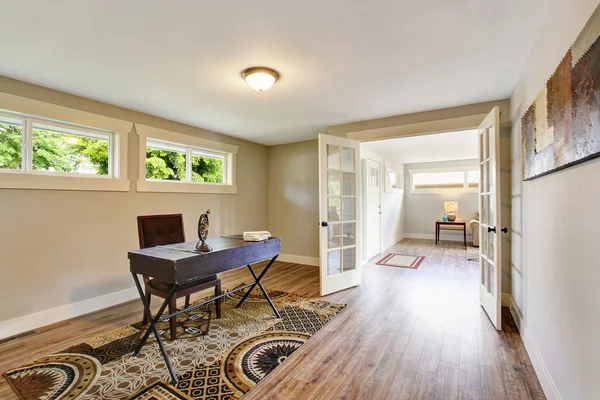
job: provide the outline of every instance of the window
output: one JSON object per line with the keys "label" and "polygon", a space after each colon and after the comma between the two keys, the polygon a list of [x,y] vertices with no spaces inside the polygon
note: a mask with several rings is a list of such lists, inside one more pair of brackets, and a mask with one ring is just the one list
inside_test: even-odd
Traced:
{"label": "window", "polygon": [[84,131],[80,129],[71,129],[47,124],[32,123],[32,149],[27,149],[26,153],[31,153],[32,170],[74,174],[98,175],[103,176],[112,176],[113,165],[111,147],[112,133]]}
{"label": "window", "polygon": [[[391,168],[386,165],[386,174],[385,193],[394,193],[399,194],[403,193],[403,172],[399,172],[395,169]],[[404,171],[401,167],[399,171]]]}
{"label": "window", "polygon": [[8,118],[0,115],[0,170],[21,170],[23,165],[23,149],[22,145],[23,141],[23,121],[18,119]]}
{"label": "window", "polygon": [[476,166],[469,166],[467,167],[445,168],[437,168],[413,170],[409,170],[411,182],[411,193],[434,193],[448,191],[460,191],[473,192],[477,190],[479,183],[479,171]]}
{"label": "window", "polygon": [[[124,179],[120,179],[122,162],[119,149],[126,146],[126,133],[121,138],[121,132],[108,129],[89,126],[30,114],[0,110],[0,187],[8,188],[81,190],[129,190],[129,183]],[[34,105],[44,104],[44,108],[34,107],[38,110],[48,110],[50,115],[59,108],[63,116],[65,108],[38,102],[30,101]],[[89,114],[72,110],[82,120]],[[28,103],[21,101],[19,105],[27,107]]]}
{"label": "window", "polygon": [[237,189],[235,185],[235,156],[237,152],[237,147],[200,138],[136,124],[136,131],[140,137],[140,177],[138,181],[138,191],[165,192],[216,193],[236,193]]}
{"label": "window", "polygon": [[223,184],[225,181],[226,154],[157,140],[153,139],[147,139],[146,144],[146,180],[163,180],[193,182],[200,182],[218,184]]}

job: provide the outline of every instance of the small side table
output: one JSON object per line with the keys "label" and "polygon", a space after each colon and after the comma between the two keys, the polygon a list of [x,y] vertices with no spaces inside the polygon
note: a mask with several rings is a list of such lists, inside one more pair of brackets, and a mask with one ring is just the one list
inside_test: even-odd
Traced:
{"label": "small side table", "polygon": [[440,230],[444,229],[447,230],[459,230],[462,226],[464,237],[464,244],[466,248],[467,246],[466,236],[467,228],[466,221],[462,221],[458,220],[454,221],[445,221],[437,220],[435,228],[435,241],[436,245],[438,244],[440,235]]}

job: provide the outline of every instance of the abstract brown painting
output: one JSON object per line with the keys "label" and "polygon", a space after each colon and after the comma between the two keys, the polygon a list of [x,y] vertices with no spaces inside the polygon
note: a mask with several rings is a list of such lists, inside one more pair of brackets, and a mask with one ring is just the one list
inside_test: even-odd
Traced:
{"label": "abstract brown painting", "polygon": [[587,160],[600,156],[600,5],[596,10],[543,89],[522,118],[523,174],[523,180],[530,180]]}

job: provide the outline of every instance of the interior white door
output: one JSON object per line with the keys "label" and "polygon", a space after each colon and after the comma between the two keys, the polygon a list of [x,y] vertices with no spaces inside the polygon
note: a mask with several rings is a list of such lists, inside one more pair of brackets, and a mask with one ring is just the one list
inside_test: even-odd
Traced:
{"label": "interior white door", "polygon": [[501,219],[501,194],[500,163],[500,135],[499,108],[495,107],[479,126],[479,150],[480,172],[479,199],[480,221],[480,302],[497,330],[501,330],[501,288],[502,268],[501,233],[506,231],[506,228],[500,229]]}
{"label": "interior white door", "polygon": [[359,170],[360,150],[359,142],[344,138],[326,135],[319,135],[319,206],[320,228],[320,286],[321,296],[354,286],[359,285],[361,281],[361,259],[359,250],[360,214]]}
{"label": "interior white door", "polygon": [[366,223],[367,227],[366,234],[367,259],[370,259],[377,255],[381,252],[381,196],[380,192],[381,174],[381,167],[379,162],[367,158],[365,177],[366,179],[366,194],[367,210]]}

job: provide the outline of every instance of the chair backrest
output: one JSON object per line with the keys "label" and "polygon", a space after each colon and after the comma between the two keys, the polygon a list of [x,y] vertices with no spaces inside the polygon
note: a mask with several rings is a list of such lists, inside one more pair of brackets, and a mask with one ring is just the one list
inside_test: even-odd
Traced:
{"label": "chair backrest", "polygon": [[185,235],[182,214],[171,214],[167,215],[159,215],[137,216],[139,244],[141,249],[151,247],[185,242]]}

